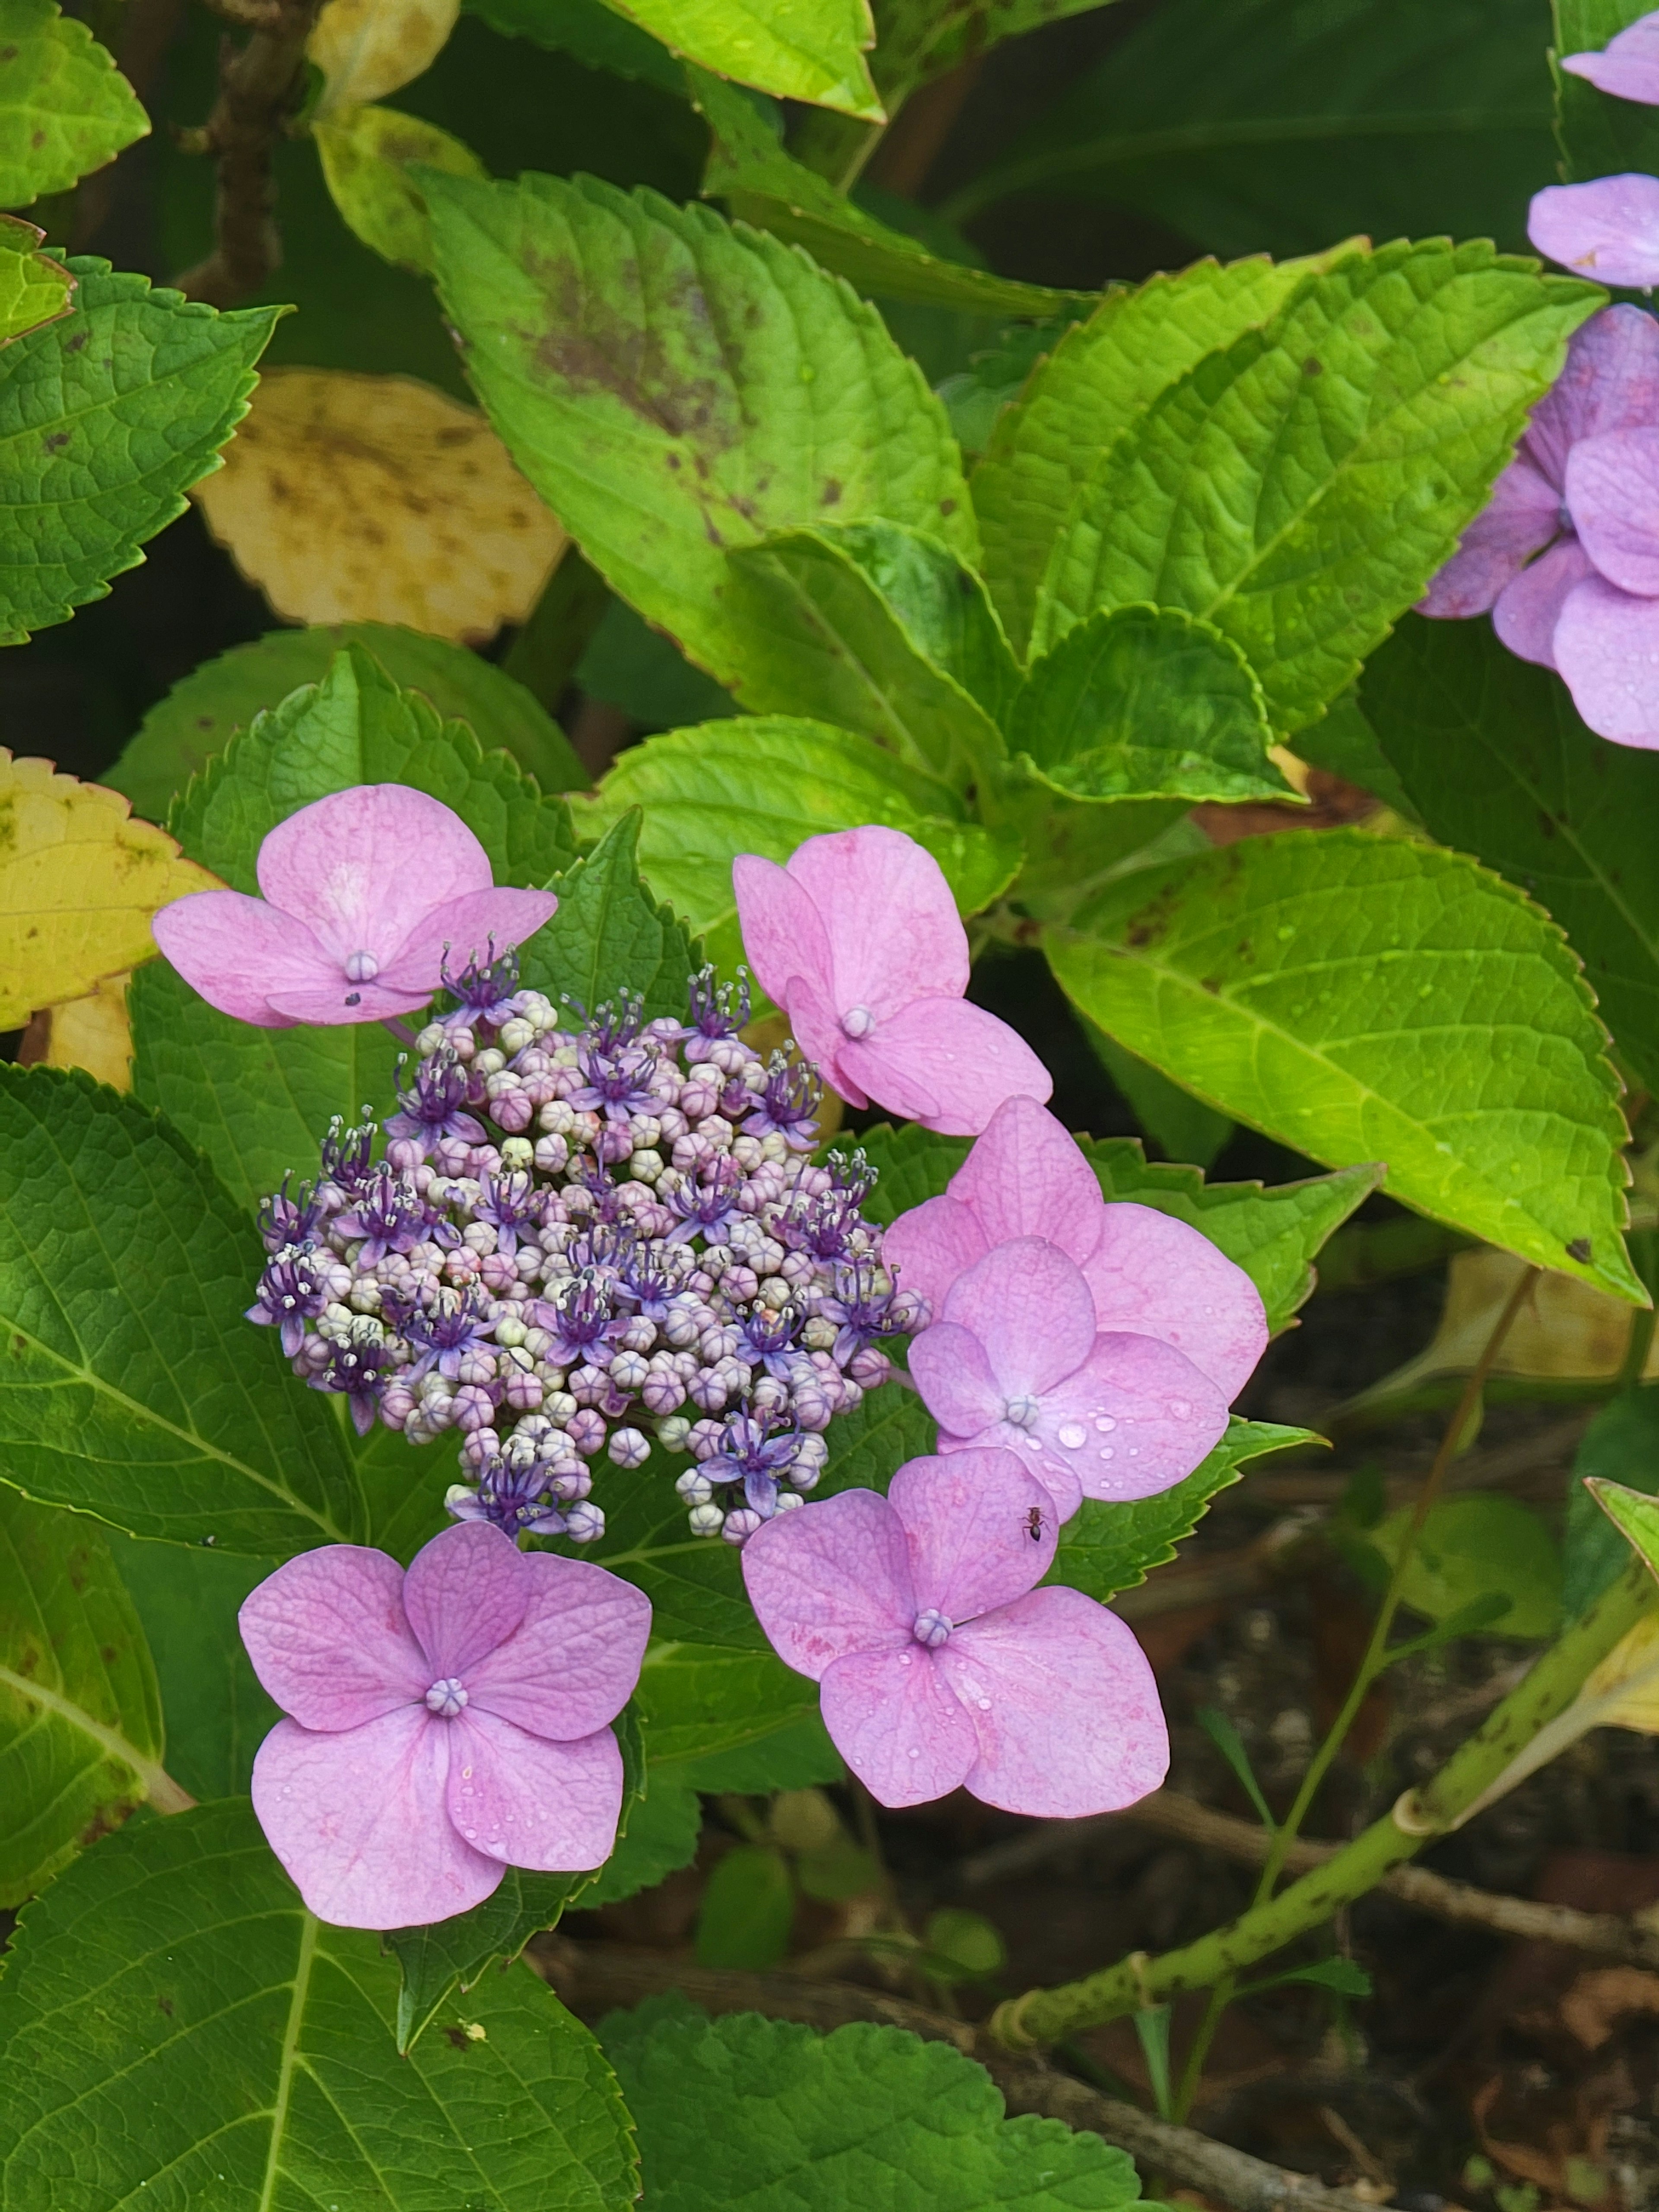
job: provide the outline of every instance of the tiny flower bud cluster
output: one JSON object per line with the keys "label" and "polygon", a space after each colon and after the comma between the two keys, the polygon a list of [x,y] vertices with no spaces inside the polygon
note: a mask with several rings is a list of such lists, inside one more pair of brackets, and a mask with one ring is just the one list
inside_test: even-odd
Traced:
{"label": "tiny flower bud cluster", "polygon": [[511,956],[450,982],[455,1006],[422,1031],[378,1160],[374,1125],[331,1127],[316,1186],[267,1199],[261,1214],[268,1260],[249,1318],[279,1328],[283,1351],[312,1388],[345,1394],[360,1434],[379,1419],[416,1444],[455,1430],[465,1476],[447,1494],[450,1511],[505,1528],[592,1541],[605,1525],[592,1490],[598,1462],[639,1468],[658,1442],[692,1462],[676,1484],[695,1532],[738,1543],[815,1486],[827,1455],[823,1431],[890,1372],[880,1342],[927,1325],[926,1302],[897,1291],[881,1263],[881,1231],[861,1212],[874,1176],[860,1156],[811,1164],[818,1082],[780,1053],[763,1064],[738,1034],[749,1013],[748,991],[692,979],[690,1022],[645,1021],[637,1001],[603,1007],[573,1027],[541,993],[520,989]]}

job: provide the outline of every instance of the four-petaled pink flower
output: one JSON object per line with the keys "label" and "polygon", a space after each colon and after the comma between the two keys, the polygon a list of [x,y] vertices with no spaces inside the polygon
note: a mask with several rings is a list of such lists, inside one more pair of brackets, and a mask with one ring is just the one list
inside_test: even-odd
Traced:
{"label": "four-petaled pink flower", "polygon": [[944,1302],[941,1316],[912,1343],[908,1370],[924,1402],[940,1425],[940,1452],[994,1445],[1017,1453],[1047,1491],[1062,1522],[1076,1512],[1084,1498],[1119,1503],[1161,1492],[1195,1469],[1226,1431],[1227,1397],[1188,1358],[1158,1336],[1097,1331],[1093,1298],[1082,1271],[1056,1244],[1029,1237],[1000,1243],[958,1277]]}
{"label": "four-petaled pink flower", "polygon": [[1636,307],[1622,304],[1603,312],[1574,335],[1564,374],[1535,411],[1515,459],[1499,478],[1488,507],[1467,532],[1458,551],[1436,578],[1421,611],[1450,618],[1491,610],[1499,638],[1518,656],[1559,670],[1585,722],[1600,735],[1631,745],[1659,746],[1659,698],[1652,678],[1659,642],[1659,529],[1653,520],[1659,486],[1659,322]]}
{"label": "four-petaled pink flower", "polygon": [[890,828],[867,826],[807,839],[782,867],[759,857],[740,854],[733,863],[733,882],[746,955],[763,989],[787,1014],[801,1051],[843,1097],[859,1108],[875,1102],[944,1133],[977,1133],[1006,1098],[1019,1091],[1046,1099],[1053,1084],[1041,1060],[1006,1024],[963,1000],[970,970],[967,937],[939,863],[914,841]]}
{"label": "four-petaled pink flower", "polygon": [[447,805],[410,787],[386,784],[352,787],[301,808],[265,836],[257,861],[261,899],[228,890],[190,894],[158,912],[152,930],[163,954],[210,1004],[241,1021],[264,1027],[363,1023],[406,1014],[425,1005],[440,985],[446,963],[459,971],[471,955],[516,947],[550,919],[558,902],[544,890],[494,887],[489,860],[477,837]]}
{"label": "four-petaled pink flower", "polygon": [[242,1637],[261,1683],[287,1714],[261,1744],[252,1778],[254,1808],[269,1841],[315,1915],[336,1924],[381,1929],[439,1921],[470,1909],[494,1893],[507,1866],[574,1872],[600,1866],[613,1849],[623,1781],[620,1753],[610,1726],[635,1686],[649,1631],[651,1607],[639,1589],[596,1565],[547,1553],[521,1553],[499,1528],[474,1521],[449,1527],[421,1551],[407,1571],[376,1549],[334,1546],[294,1558],[252,1592],[240,1613]]}
{"label": "four-petaled pink flower", "polygon": [[911,1461],[896,1472],[888,1498],[854,1489],[765,1523],[742,1552],[744,1580],[761,1625],[784,1662],[820,1684],[823,1719],[839,1751],[880,1803],[896,1808],[935,1799],[962,1785],[987,1803],[1026,1816],[1069,1818],[1121,1808],[1158,1787],[1168,1766],[1168,1738],[1151,1668],[1127,1625],[1095,1601],[1066,1587],[1033,1589],[1052,1564],[1057,1536],[1048,1496],[1008,1452],[986,1450]]}
{"label": "four-petaled pink flower", "polygon": [[1659,10],[1644,15],[1618,33],[1603,51],[1581,52],[1564,57],[1559,64],[1564,71],[1580,76],[1610,95],[1640,104],[1659,104]]}
{"label": "four-petaled pink flower", "polygon": [[1265,1350],[1269,1333],[1261,1297],[1248,1275],[1198,1231],[1152,1208],[1129,1201],[1106,1202],[1093,1170],[1065,1127],[1032,1097],[1020,1097],[1002,1105],[944,1193],[898,1217],[884,1235],[884,1261],[905,1291],[926,1297],[938,1320],[956,1279],[1000,1243],[1035,1236],[1057,1247],[1080,1269],[1092,1294],[1097,1329],[1157,1338],[1183,1353],[1229,1402],[1238,1395]]}

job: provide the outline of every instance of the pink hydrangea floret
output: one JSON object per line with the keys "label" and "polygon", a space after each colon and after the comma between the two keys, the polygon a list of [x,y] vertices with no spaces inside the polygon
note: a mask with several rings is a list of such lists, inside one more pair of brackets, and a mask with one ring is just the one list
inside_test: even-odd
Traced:
{"label": "pink hydrangea floret", "polygon": [[210,1005],[235,1018],[262,1027],[349,1024],[402,1016],[425,1006],[449,968],[459,971],[474,954],[502,952],[525,941],[550,917],[558,902],[545,890],[495,887],[489,857],[472,831],[441,802],[407,786],[385,784],[356,787],[324,798],[288,817],[264,838],[255,869],[262,898],[228,890],[192,893],[160,910],[152,923],[155,940],[167,959]]}
{"label": "pink hydrangea floret", "polygon": [[1642,16],[1615,36],[1603,51],[1579,52],[1561,58],[1559,66],[1565,72],[1582,77],[1607,94],[1640,104],[1659,104],[1659,10]]}
{"label": "pink hydrangea floret", "polygon": [[1457,617],[1491,610],[1498,636],[1519,657],[1559,670],[1588,726],[1606,738],[1634,746],[1659,747],[1659,692],[1652,680],[1659,653],[1659,323],[1640,309],[1622,304],[1604,311],[1574,336],[1565,374],[1535,411],[1514,461],[1499,478],[1490,503],[1435,580],[1420,611],[1435,617]]}
{"label": "pink hydrangea floret", "polygon": [[418,1553],[407,1572],[381,1551],[341,1545],[292,1559],[252,1591],[240,1610],[241,1636],[260,1681],[286,1714],[261,1744],[252,1778],[254,1808],[268,1839],[313,1913],[335,1924],[385,1929],[442,1920],[475,1907],[495,1890],[508,1866],[571,1873],[600,1866],[613,1850],[623,1791],[622,1755],[611,1726],[637,1683],[652,1609],[638,1589],[592,1564],[545,1553],[522,1553],[500,1529],[476,1522],[449,1527]]}
{"label": "pink hydrangea floret", "polygon": [[970,966],[967,937],[945,876],[930,854],[900,831],[872,825],[813,837],[797,848],[784,867],[756,855],[739,855],[733,864],[733,882],[746,955],[763,989],[787,1014],[801,1050],[842,1097],[858,1108],[874,1102],[940,1133],[970,1135],[982,1130],[1004,1099],[1018,1092],[1047,1099],[1053,1085],[1042,1063],[1012,1028],[964,999]]}
{"label": "pink hydrangea floret", "polygon": [[938,1318],[957,1279],[1000,1243],[1035,1236],[1055,1246],[1080,1269],[1091,1292],[1097,1329],[1155,1337],[1182,1352],[1231,1402],[1255,1370],[1269,1338],[1261,1298],[1250,1278],[1195,1228],[1144,1205],[1105,1200],[1097,1176],[1073,1137],[1035,1097],[1017,1097],[1003,1103],[943,1194],[899,1216],[884,1233],[884,1260],[905,1290],[926,1299]]}
{"label": "pink hydrangea floret", "polygon": [[959,1787],[1000,1809],[1036,1817],[1072,1818],[1121,1808],[1158,1788],[1168,1766],[1168,1737],[1151,1668],[1127,1626],[1095,1601],[1066,1587],[1036,1589],[1054,1559],[1056,1522],[1048,1495],[1010,1453],[991,1449],[910,1461],[895,1474],[888,1498],[854,1489],[766,1523],[742,1553],[744,1581],[763,1629],[785,1663],[819,1683],[823,1722],[838,1750],[880,1804],[896,1808],[936,1799]]}

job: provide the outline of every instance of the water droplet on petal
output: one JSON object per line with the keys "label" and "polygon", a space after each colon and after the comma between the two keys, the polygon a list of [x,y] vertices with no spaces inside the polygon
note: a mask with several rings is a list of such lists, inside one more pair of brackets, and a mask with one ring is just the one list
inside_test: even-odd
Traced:
{"label": "water droplet on petal", "polygon": [[1086,1431],[1079,1424],[1067,1423],[1058,1430],[1058,1441],[1066,1449],[1074,1450],[1082,1447],[1086,1442]]}
{"label": "water droplet on petal", "polygon": [[990,1711],[992,1702],[990,1698],[982,1697],[977,1700],[978,1708],[982,1711]]}
{"label": "water droplet on petal", "polygon": [[1095,1422],[1096,1430],[1102,1434],[1111,1433],[1117,1425],[1113,1418],[1105,1416],[1098,1416]]}
{"label": "water droplet on petal", "polygon": [[1115,1455],[1114,1449],[1110,1447],[1103,1447],[1100,1450],[1098,1456],[1102,1461],[1109,1462]]}
{"label": "water droplet on petal", "polygon": [[908,1753],[908,1757],[913,1759],[918,1759],[921,1755],[919,1747],[912,1747]]}
{"label": "water droplet on petal", "polygon": [[1192,1411],[1191,1402],[1183,1399],[1172,1399],[1167,1401],[1167,1410],[1171,1418],[1180,1420],[1184,1420],[1190,1417]]}

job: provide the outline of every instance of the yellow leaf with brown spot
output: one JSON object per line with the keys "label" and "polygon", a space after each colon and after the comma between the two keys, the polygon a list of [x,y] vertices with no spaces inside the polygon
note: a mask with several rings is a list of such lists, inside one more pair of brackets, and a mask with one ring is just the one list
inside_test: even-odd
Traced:
{"label": "yellow leaf with brown spot", "polygon": [[568,542],[480,413],[410,378],[286,367],[267,372],[220,470],[194,489],[211,531],[283,617],[315,625],[370,621],[398,624],[467,645],[485,643],[504,623],[526,616]]}
{"label": "yellow leaf with brown spot", "polygon": [[18,1055],[21,1064],[84,1069],[100,1082],[123,1092],[131,1089],[132,1038],[126,1002],[131,973],[123,973],[101,981],[86,996],[34,1013],[25,1033]]}
{"label": "yellow leaf with brown spot", "polygon": [[307,57],[323,73],[326,86],[314,112],[320,117],[382,98],[425,72],[444,46],[459,17],[460,0],[326,0],[307,43]]}
{"label": "yellow leaf with brown spot", "polygon": [[131,817],[127,799],[112,791],[55,773],[50,762],[14,758],[0,748],[0,1030],[17,1027],[35,1010],[86,995],[98,983],[155,954],[149,921],[155,910],[189,892],[219,887],[217,878],[181,855],[174,841],[152,824]]}

